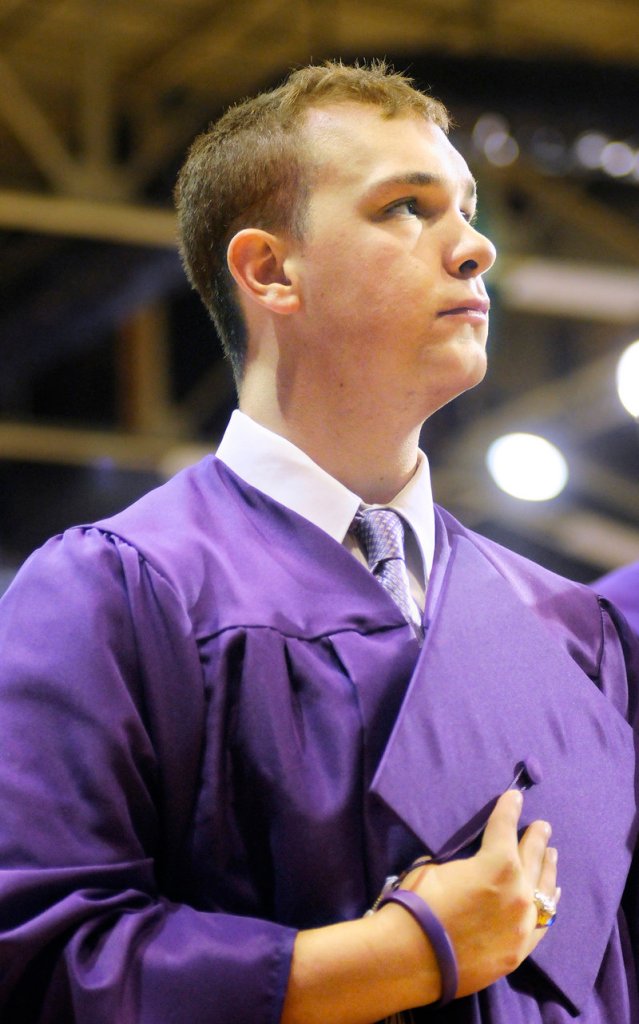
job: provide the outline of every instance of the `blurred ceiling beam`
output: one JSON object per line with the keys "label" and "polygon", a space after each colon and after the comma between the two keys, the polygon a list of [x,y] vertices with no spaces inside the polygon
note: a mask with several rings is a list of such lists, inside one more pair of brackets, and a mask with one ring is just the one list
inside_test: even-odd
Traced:
{"label": "blurred ceiling beam", "polygon": [[66,190],[75,173],[75,163],[62,139],[49,118],[29,94],[22,84],[19,77],[0,55],[0,116],[19,140],[45,178],[55,187]]}
{"label": "blurred ceiling beam", "polygon": [[134,204],[59,196],[50,196],[0,189],[0,228],[48,234],[165,248],[174,248],[176,244],[176,218],[173,210]]}
{"label": "blurred ceiling beam", "polygon": [[500,195],[519,190],[532,199],[546,221],[567,225],[599,244],[602,251],[622,259],[632,266],[639,266],[639,226],[628,217],[589,195],[580,184],[565,177],[554,177],[540,173],[520,158],[508,167],[500,169],[483,163],[479,179],[486,178],[498,186]]}
{"label": "blurred ceiling beam", "polygon": [[[164,93],[171,87],[189,87],[192,80],[193,66],[209,68],[207,76],[221,86],[221,96],[226,94],[224,78],[229,55],[246,51],[246,44],[251,35],[268,26],[276,15],[285,9],[289,12],[287,22],[289,29],[294,28],[297,20],[296,14],[291,15],[291,8],[287,0],[236,0],[235,5],[217,4],[209,8],[209,16],[197,23],[190,32],[176,37],[174,45],[169,47],[134,78],[128,85],[129,102],[140,102]],[[247,81],[251,75],[253,61],[246,56],[239,67]],[[222,61],[222,71],[218,66]]]}
{"label": "blurred ceiling beam", "polygon": [[[639,558],[639,530],[623,524],[609,516],[582,510],[576,508],[563,514],[559,514],[548,520],[540,534],[540,539],[550,543],[559,554],[567,554],[587,564],[591,564],[598,572],[601,567],[607,572],[635,561]],[[514,515],[510,524],[518,528],[521,521],[520,515]]]}
{"label": "blurred ceiling beam", "polygon": [[85,198],[104,199],[126,199],[132,194],[131,186],[124,166],[116,160],[116,138],[118,118],[115,94],[115,49],[109,18],[109,0],[86,0],[86,26],[77,98],[79,106],[77,113],[81,143],[81,151],[78,157],[78,170],[67,191]]}
{"label": "blurred ceiling beam", "polygon": [[[553,502],[539,503],[517,500],[480,485],[468,490],[458,507],[463,510],[462,518],[467,526],[481,529],[486,521],[501,524],[516,534],[553,550],[563,557],[568,556],[593,567],[593,576],[603,571],[609,571],[639,559],[639,528],[622,522],[611,515],[593,511],[567,499],[557,499]],[[434,483],[437,500],[441,500],[435,479]]]}
{"label": "blurred ceiling beam", "polygon": [[600,265],[556,258],[550,259],[531,256],[507,257],[501,257],[496,277],[501,301],[510,308],[587,320],[599,320],[610,324],[639,322],[639,272],[624,266]]}
{"label": "blurred ceiling beam", "polygon": [[[111,199],[125,199],[132,191],[125,165],[117,164],[113,157],[114,131],[113,93],[107,44],[103,31],[97,35],[92,31],[86,33],[90,40],[85,63],[85,72],[79,96],[83,147],[76,156],[42,108],[31,96],[7,61],[0,56],[0,116],[21,144],[50,186],[63,195]],[[92,0],[98,5],[102,0]]]}
{"label": "blurred ceiling beam", "polygon": [[[185,442],[181,438],[145,434],[66,428],[56,426],[0,421],[0,459],[72,466],[107,466],[111,464],[121,469],[163,471],[163,466],[174,457],[175,451],[183,448]],[[195,461],[196,457],[212,452],[212,446],[188,445]]]}
{"label": "blurred ceiling beam", "polygon": [[[127,115],[132,126],[133,148],[127,160],[127,175],[132,186],[139,189],[190,144],[196,134],[225,106],[254,91],[266,81],[303,58],[308,44],[313,45],[317,60],[324,55],[334,18],[334,4],[330,14],[319,5],[298,4],[293,13],[283,0],[238,0],[232,9],[223,4],[213,5],[191,23],[190,27],[144,67],[126,81]],[[202,79],[194,89],[191,74],[193,62],[201,69]],[[324,33],[318,43],[318,19],[324,14]],[[237,61],[231,56],[241,51],[244,59]],[[273,35],[273,27],[282,26],[282,30]],[[266,46],[264,33],[270,33]]]}

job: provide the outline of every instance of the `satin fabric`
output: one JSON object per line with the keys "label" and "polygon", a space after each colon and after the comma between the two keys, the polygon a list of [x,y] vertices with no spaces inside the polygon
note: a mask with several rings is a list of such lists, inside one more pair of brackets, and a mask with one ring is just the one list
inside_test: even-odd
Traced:
{"label": "satin fabric", "polygon": [[639,561],[609,573],[592,584],[593,589],[615,604],[623,613],[635,634],[639,635]]}
{"label": "satin fabric", "polygon": [[312,524],[250,487],[211,457],[107,522],[67,531],[31,557],[0,605],[0,1012],[6,1024],[250,1024],[274,1024],[280,1019],[296,929],[358,917],[372,903],[384,880],[425,850],[443,858],[471,853],[495,798],[515,779],[523,761],[533,765],[522,824],[542,815],[553,823],[564,893],[557,923],[533,957],[506,980],[440,1011],[418,1010],[414,1018],[473,1024],[631,1023],[639,1018],[634,962],[637,893],[632,861],[636,837],[635,736],[637,649],[590,590],[568,582],[477,536],[438,510],[437,548],[424,619],[426,638],[421,650],[392,599],[345,549]]}

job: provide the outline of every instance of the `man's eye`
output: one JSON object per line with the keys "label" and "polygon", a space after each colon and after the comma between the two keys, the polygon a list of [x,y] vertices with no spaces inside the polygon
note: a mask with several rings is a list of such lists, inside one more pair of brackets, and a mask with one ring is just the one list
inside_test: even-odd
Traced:
{"label": "man's eye", "polygon": [[400,213],[415,216],[419,215],[420,211],[418,201],[414,198],[406,198],[392,204],[388,207],[386,213],[391,214]]}
{"label": "man's eye", "polygon": [[461,213],[464,218],[469,224],[474,225],[476,221],[477,217],[477,210],[462,210]]}

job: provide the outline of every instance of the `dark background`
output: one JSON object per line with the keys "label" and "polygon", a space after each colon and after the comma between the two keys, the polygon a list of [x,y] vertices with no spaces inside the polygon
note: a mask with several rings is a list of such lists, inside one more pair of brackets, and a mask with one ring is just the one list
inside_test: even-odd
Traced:
{"label": "dark background", "polygon": [[[431,458],[436,498],[470,525],[559,571],[585,581],[639,556],[639,437],[636,424],[620,406],[613,387],[616,359],[639,334],[639,7],[635,0],[556,0],[534,4],[505,0],[276,3],[213,3],[202,0],[6,0],[0,8],[0,589],[33,547],[64,527],[111,513],[207,450],[214,450],[235,401],[231,378],[208,319],[186,284],[172,241],[171,193],[177,170],[191,137],[232,100],[279,81],[289,67],[314,59],[387,57],[446,102],[458,123],[453,136],[480,181],[480,227],[495,240],[502,257],[488,279],[493,305],[489,376],[480,388],[438,413],[424,430],[423,443]],[[526,503],[499,493],[482,461],[490,439],[510,430],[537,431],[560,445],[570,464],[570,484],[557,500]],[[594,131],[628,146],[637,161],[624,175],[612,166],[585,167],[578,155],[579,138]],[[564,288],[545,287],[526,302],[513,289],[514,274],[536,267],[572,276]],[[479,134],[488,114],[517,147],[517,158],[502,167],[488,159]]]}

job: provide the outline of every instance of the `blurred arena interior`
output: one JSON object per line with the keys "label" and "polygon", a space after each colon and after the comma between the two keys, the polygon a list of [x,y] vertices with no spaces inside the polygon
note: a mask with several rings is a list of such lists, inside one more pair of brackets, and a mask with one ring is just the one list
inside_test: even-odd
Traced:
{"label": "blurred arena interior", "polygon": [[[2,0],[0,15],[0,590],[33,547],[64,527],[113,512],[216,444],[235,400],[231,376],[198,298],[190,292],[176,254],[170,192],[189,140],[231,101],[279,81],[290,67],[330,57],[347,61],[384,56],[447,103],[457,121],[453,137],[480,181],[480,228],[494,239],[501,257],[487,280],[493,304],[489,375],[482,386],[437,414],[424,430],[438,500],[475,528],[565,574],[585,581],[639,556],[639,435],[636,420],[621,407],[614,384],[617,359],[639,331],[639,5],[635,0],[258,0]],[[489,476],[483,459],[490,441],[511,430],[539,433],[562,449],[571,471],[566,489],[551,501],[529,503],[500,492]]]}

